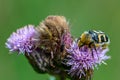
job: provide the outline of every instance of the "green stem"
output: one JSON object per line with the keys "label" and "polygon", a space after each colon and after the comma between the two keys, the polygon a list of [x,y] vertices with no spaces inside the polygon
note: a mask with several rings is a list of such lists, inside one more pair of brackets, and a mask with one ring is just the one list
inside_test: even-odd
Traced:
{"label": "green stem", "polygon": [[56,78],[56,80],[66,80],[65,76],[63,75],[59,75],[55,76]]}
{"label": "green stem", "polygon": [[66,80],[65,76],[63,75],[53,75],[55,76],[51,76],[50,79],[51,80]]}

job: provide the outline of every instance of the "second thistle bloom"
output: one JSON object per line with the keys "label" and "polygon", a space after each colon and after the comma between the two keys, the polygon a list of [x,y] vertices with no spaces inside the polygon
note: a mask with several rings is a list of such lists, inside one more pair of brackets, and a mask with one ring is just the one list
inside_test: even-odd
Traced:
{"label": "second thistle bloom", "polygon": [[12,51],[16,51],[20,53],[26,53],[24,52],[31,53],[35,48],[37,44],[38,46],[39,42],[39,36],[40,36],[36,30],[35,29],[33,25],[30,25],[26,26],[17,30],[18,31],[14,32],[13,33],[8,39],[6,43],[7,48],[9,48],[11,52]]}
{"label": "second thistle bloom", "polygon": [[95,50],[93,49],[92,51],[88,46],[84,45],[84,46],[79,48],[77,43],[75,42],[73,42],[70,47],[71,48],[66,49],[69,54],[67,61],[66,65],[67,64],[68,66],[72,66],[71,67],[68,72],[72,77],[76,77],[77,76],[79,78],[87,77],[91,77],[92,73],[88,71],[93,70],[94,70],[94,67],[97,67],[98,64],[104,63],[104,61],[110,58],[110,57],[106,55],[106,53],[108,50],[109,49],[105,49],[103,50],[102,48],[98,48]]}

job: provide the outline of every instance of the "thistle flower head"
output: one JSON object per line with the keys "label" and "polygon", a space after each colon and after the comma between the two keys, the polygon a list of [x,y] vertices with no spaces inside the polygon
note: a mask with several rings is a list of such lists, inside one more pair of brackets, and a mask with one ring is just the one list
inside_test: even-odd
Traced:
{"label": "thistle flower head", "polygon": [[94,49],[91,50],[88,46],[84,46],[79,48],[77,43],[75,42],[73,42],[70,47],[69,49],[66,49],[69,54],[67,61],[66,65],[67,64],[69,66],[71,66],[70,70],[68,71],[71,76],[76,76],[80,78],[84,76],[85,77],[87,73],[86,72],[86,71],[92,69],[93,71],[94,67],[97,67],[98,64],[104,63],[104,61],[110,58],[110,57],[105,54],[108,50],[109,49],[104,49],[104,50],[101,48],[97,48],[96,50]]}
{"label": "thistle flower head", "polygon": [[29,25],[27,26],[26,26],[17,30],[17,31],[12,33],[12,35],[8,38],[6,43],[5,43],[7,48],[11,49],[9,50],[12,51],[16,51],[20,53],[26,53],[24,52],[31,53],[33,50],[33,48],[34,50],[39,41],[39,35],[35,29],[33,25]]}

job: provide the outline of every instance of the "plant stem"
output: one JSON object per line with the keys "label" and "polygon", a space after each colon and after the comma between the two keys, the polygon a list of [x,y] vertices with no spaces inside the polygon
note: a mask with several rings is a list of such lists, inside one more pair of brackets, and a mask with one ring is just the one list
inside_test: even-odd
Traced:
{"label": "plant stem", "polygon": [[65,75],[61,75],[63,74],[55,76],[56,78],[56,80],[66,80]]}

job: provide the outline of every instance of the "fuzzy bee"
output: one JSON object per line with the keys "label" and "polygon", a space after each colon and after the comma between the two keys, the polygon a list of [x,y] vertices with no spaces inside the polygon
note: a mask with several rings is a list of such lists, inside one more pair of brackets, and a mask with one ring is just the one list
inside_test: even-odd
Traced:
{"label": "fuzzy bee", "polygon": [[90,31],[85,31],[80,37],[77,41],[78,43],[79,48],[80,47],[84,45],[88,45],[88,47],[93,48],[94,46],[94,50],[96,47],[102,47],[103,49],[107,48],[110,42],[110,39],[109,38],[104,32],[100,31],[92,30],[88,30]]}

